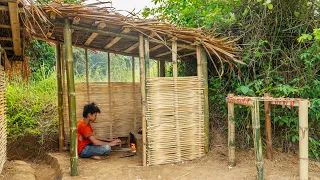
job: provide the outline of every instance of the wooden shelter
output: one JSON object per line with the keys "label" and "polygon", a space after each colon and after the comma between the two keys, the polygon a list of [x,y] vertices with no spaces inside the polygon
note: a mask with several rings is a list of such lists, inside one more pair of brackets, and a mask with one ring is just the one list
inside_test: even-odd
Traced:
{"label": "wooden shelter", "polygon": [[[76,145],[76,124],[85,103],[93,101],[100,105],[104,113],[104,121],[94,127],[103,136],[112,135],[115,131],[119,134],[127,134],[131,131],[142,129],[142,138],[143,154],[142,161],[144,166],[149,165],[177,162],[194,159],[200,157],[209,150],[209,123],[207,61],[210,59],[219,75],[218,66],[223,66],[226,62],[231,68],[242,62],[236,59],[237,49],[233,41],[226,38],[219,38],[214,36],[213,32],[207,33],[199,29],[180,28],[170,24],[134,17],[128,17],[121,15],[107,3],[99,3],[84,5],[55,3],[41,6],[32,5],[24,7],[24,12],[28,14],[28,20],[25,26],[26,31],[32,38],[57,44],[56,48],[59,110],[59,128],[60,150],[63,149],[65,137],[70,137],[71,167],[71,175],[77,175],[77,161],[78,157]],[[72,46],[84,48],[87,56],[87,50],[101,51],[133,57],[139,57],[140,71],[140,83],[134,82],[125,84],[115,82],[99,83],[89,82],[87,72],[87,82],[79,84],[75,84],[74,80]],[[180,77],[178,73],[178,62],[183,60],[197,61],[197,76],[189,77]],[[149,63],[151,59],[158,60],[161,77],[150,78]],[[173,77],[164,77],[165,60],[173,63]],[[127,129],[123,128],[123,124],[130,124]],[[66,127],[70,132],[63,132]],[[122,128],[123,132],[118,129]]]}

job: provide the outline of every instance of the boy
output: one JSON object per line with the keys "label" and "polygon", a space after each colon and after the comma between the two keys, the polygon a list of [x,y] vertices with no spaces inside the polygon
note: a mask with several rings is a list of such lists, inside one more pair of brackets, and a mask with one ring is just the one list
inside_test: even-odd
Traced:
{"label": "boy", "polygon": [[116,139],[109,139],[97,136],[93,132],[90,122],[95,122],[97,115],[97,113],[100,113],[100,109],[97,107],[95,103],[91,103],[84,106],[83,113],[83,119],[78,122],[77,126],[78,148],[78,152],[79,156],[85,158],[90,157],[94,159],[101,159],[101,156],[104,156],[110,153],[111,149],[111,146],[115,146],[120,144],[121,143],[120,139],[114,138]]}

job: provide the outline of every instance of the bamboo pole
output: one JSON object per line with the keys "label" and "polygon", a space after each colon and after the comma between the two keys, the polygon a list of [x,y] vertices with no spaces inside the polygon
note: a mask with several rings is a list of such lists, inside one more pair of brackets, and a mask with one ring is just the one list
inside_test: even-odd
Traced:
{"label": "bamboo pole", "polygon": [[62,152],[64,147],[64,128],[63,109],[63,95],[62,82],[62,78],[61,57],[61,46],[60,44],[56,44],[56,61],[57,77],[58,95],[58,107],[59,125],[59,151]]}
{"label": "bamboo pole", "polygon": [[263,180],[264,178],[263,158],[262,153],[261,135],[260,132],[260,124],[259,105],[259,101],[255,100],[253,102],[253,107],[251,108],[252,114],[252,123],[254,139],[255,154],[256,160],[256,166],[258,174],[257,173],[258,180]]}
{"label": "bamboo pole", "polygon": [[137,131],[136,122],[136,118],[135,103],[135,96],[136,92],[135,87],[135,60],[133,55],[132,58],[132,85],[133,91],[132,89],[133,95],[132,93],[133,97],[133,104],[132,108],[133,106],[134,118],[134,131]]}
{"label": "bamboo pole", "polygon": [[66,56],[65,60],[67,64],[67,82],[68,86],[69,108],[70,133],[70,150],[71,158],[70,156],[71,168],[71,176],[77,176],[78,174],[78,159],[77,146],[77,142],[76,113],[76,104],[75,93],[74,72],[73,63],[74,63],[72,51],[72,38],[71,34],[70,23],[68,19],[65,19],[64,35],[65,49],[65,56]]}
{"label": "bamboo pole", "polygon": [[209,144],[210,140],[209,131],[210,127],[209,126],[209,108],[208,91],[208,77],[207,56],[203,48],[201,48],[202,69],[203,80],[204,92],[204,123],[205,141],[205,152],[209,152]]}
{"label": "bamboo pole", "polygon": [[[272,139],[271,122],[271,107],[270,109],[271,104],[270,101],[264,101],[265,109],[265,127],[266,133],[267,155],[268,159],[273,159],[272,144]],[[269,95],[271,94],[267,93],[263,96],[267,98],[271,96]]]}
{"label": "bamboo pole", "polygon": [[139,37],[139,49],[140,67],[140,80],[141,92],[141,96],[142,120],[142,132],[143,150],[142,154],[143,158],[143,166],[145,166],[147,165],[146,148],[146,79],[145,68],[144,49],[144,39],[143,34],[140,34]]}
{"label": "bamboo pole", "polygon": [[[201,49],[199,45],[196,46],[197,69],[198,86],[199,90],[203,87],[203,82],[202,75],[203,77],[202,70],[202,64],[201,53]],[[205,118],[203,116],[203,104],[199,103],[199,104],[198,108],[199,112],[201,118]],[[201,137],[202,132],[200,132],[200,128],[199,127],[199,135],[198,138],[201,139],[201,140],[203,144],[201,145],[205,145],[206,142],[205,141],[202,136]],[[199,102],[202,102],[202,98],[203,97],[199,96]],[[202,126],[199,120],[199,126],[200,127]],[[199,145],[199,151],[202,151],[200,147]]]}
{"label": "bamboo pole", "polygon": [[308,101],[306,100],[299,102],[299,148],[300,168],[300,180],[306,180],[310,179],[308,177]]}
{"label": "bamboo pole", "polygon": [[165,61],[159,61],[160,63],[160,77],[165,77]]}
{"label": "bamboo pole", "polygon": [[111,60],[110,53],[108,53],[108,92],[109,102],[108,100],[109,104],[109,114],[110,124],[109,129],[110,135],[109,133],[109,138],[112,138],[113,137],[112,132],[113,134],[113,117],[112,112],[113,114],[112,109],[112,100],[111,83]]}
{"label": "bamboo pole", "polygon": [[[235,157],[235,127],[234,110],[234,103],[232,103],[228,102],[228,150],[229,166],[232,166],[230,167],[236,166]],[[233,94],[228,94],[228,97],[233,97]]]}
{"label": "bamboo pole", "polygon": [[177,88],[178,80],[178,75],[177,56],[177,43],[175,39],[172,43],[172,57],[173,71],[174,89],[174,117],[176,129],[176,134],[177,140],[176,138],[177,146],[177,161],[181,161],[181,153],[180,136],[180,130],[179,115],[178,110],[179,112],[178,106],[179,108],[178,95],[178,86]]}
{"label": "bamboo pole", "polygon": [[160,77],[160,61],[158,59],[157,64],[157,77]]}
{"label": "bamboo pole", "polygon": [[89,70],[88,59],[88,55],[87,48],[85,48],[85,54],[86,68],[86,83],[87,95],[87,99],[88,103],[90,103],[90,99],[89,86],[89,73],[88,68]]}

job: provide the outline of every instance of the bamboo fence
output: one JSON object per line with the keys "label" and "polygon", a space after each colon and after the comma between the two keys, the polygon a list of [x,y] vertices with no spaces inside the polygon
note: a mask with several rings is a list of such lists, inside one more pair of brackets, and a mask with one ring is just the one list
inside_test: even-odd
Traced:
{"label": "bamboo fence", "polygon": [[204,153],[204,128],[203,105],[203,88],[199,86],[198,77],[178,77],[175,82],[173,77],[158,77],[147,80],[147,108],[148,106],[146,117],[147,115],[147,159],[148,165],[164,164],[195,159],[201,157]]}
{"label": "bamboo fence", "polygon": [[[7,144],[6,125],[6,116],[5,112],[6,100],[5,93],[6,89],[5,84],[5,74],[3,66],[1,66],[0,69],[0,174],[2,170],[7,157],[6,158]],[[1,52],[0,54],[0,60],[1,58]]]}
{"label": "bamboo fence", "polygon": [[[103,137],[117,136],[118,137],[128,137],[129,132],[136,132],[140,130],[142,125],[140,120],[141,118],[140,86],[137,82],[134,86],[133,83],[121,82],[110,82],[110,89],[108,82],[89,82],[89,87],[87,92],[87,82],[81,83],[75,83],[76,101],[76,115],[77,121],[82,120],[82,113],[84,105],[88,103],[88,90],[90,95],[90,102],[95,102],[100,109],[102,113],[98,115],[96,123],[90,123],[96,135]],[[64,99],[66,110],[64,116],[66,120],[65,125],[66,141],[67,145],[70,141],[68,133],[69,131],[68,120],[69,122],[67,99],[67,91],[68,90],[64,89]],[[110,104],[109,102],[109,96],[111,101]],[[112,96],[108,93],[111,92]],[[109,104],[112,106],[110,108]]]}

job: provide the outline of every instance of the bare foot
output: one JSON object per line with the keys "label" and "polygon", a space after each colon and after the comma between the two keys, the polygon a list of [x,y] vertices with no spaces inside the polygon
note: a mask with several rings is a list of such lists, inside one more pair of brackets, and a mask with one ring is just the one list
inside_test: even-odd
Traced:
{"label": "bare foot", "polygon": [[103,159],[99,156],[91,156],[91,158],[96,160],[100,160]]}

